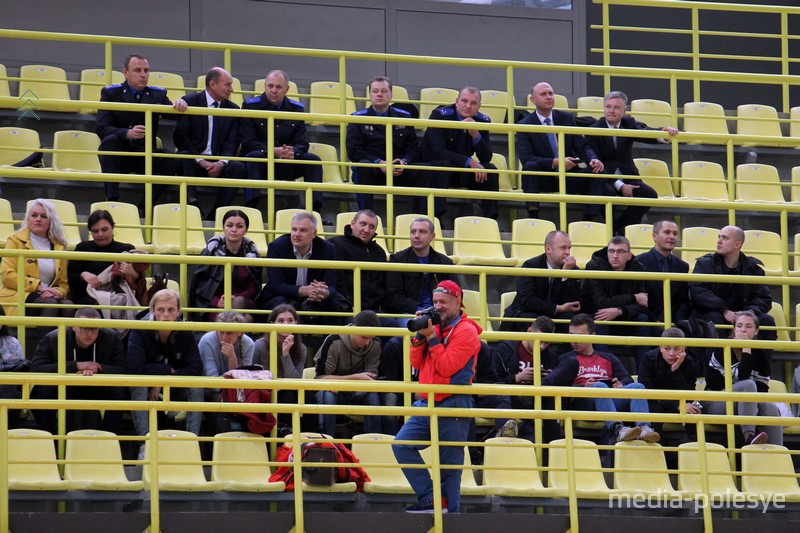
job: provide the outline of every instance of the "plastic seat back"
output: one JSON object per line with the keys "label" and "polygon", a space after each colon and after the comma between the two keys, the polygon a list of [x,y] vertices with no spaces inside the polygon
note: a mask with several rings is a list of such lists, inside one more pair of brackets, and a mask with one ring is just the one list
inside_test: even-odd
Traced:
{"label": "plastic seat back", "polygon": [[708,253],[715,252],[719,233],[719,229],[704,227],[691,227],[682,229],[682,245],[681,258],[690,265],[690,272],[694,267],[694,263],[696,259]]}
{"label": "plastic seat back", "polygon": [[[725,134],[729,133],[724,111],[721,105],[715,103],[705,102],[689,102],[684,105],[683,111],[684,115],[683,122],[685,132],[700,133]],[[713,141],[704,141],[709,144],[713,144]]]}
{"label": "plastic seat back", "polygon": [[716,163],[705,161],[687,161],[682,164],[681,198],[695,200],[729,201],[729,197],[725,175],[722,166]]}
{"label": "plastic seat back", "polygon": [[[99,102],[101,97],[101,91],[103,87],[124,82],[125,78],[121,72],[112,70],[110,81],[106,69],[85,69],[81,71],[79,95],[79,100],[91,102]],[[97,112],[96,108],[89,107],[80,109],[80,114],[93,114]]]}
{"label": "plastic seat back", "polygon": [[[708,474],[707,478],[710,492],[718,494],[737,494],[739,491],[734,481],[727,455],[723,446],[713,443],[706,443],[705,459]],[[678,475],[678,486],[679,490],[697,493],[703,492],[700,470],[700,452],[698,443],[694,442],[680,444],[678,451],[678,467],[680,471]]]}
{"label": "plastic seat back", "polygon": [[[364,485],[364,493],[394,493],[411,494],[413,490],[399,467],[391,446],[395,436],[375,433],[367,433],[353,436],[352,453],[364,464],[364,468],[371,480]],[[386,467],[372,466],[365,466],[371,463],[378,464],[395,465]]]}
{"label": "plastic seat back", "polygon": [[552,231],[556,230],[556,225],[552,222],[547,220],[531,218],[515,219],[512,225],[512,232],[511,257],[516,258],[518,266],[522,265],[526,260],[544,253],[544,242],[547,235]]}
{"label": "plastic seat back", "polygon": [[742,251],[749,256],[753,256],[762,261],[764,270],[769,274],[776,275],[782,271],[781,261],[784,248],[779,234],[771,231],[751,230],[745,230],[745,241],[742,247]]}
{"label": "plastic seat back", "polygon": [[35,151],[41,148],[40,138],[38,132],[34,130],[26,128],[10,127],[0,127],[0,161],[0,166],[8,165],[12,166],[26,161],[32,163],[41,162],[42,154]]}
{"label": "plastic seat back", "polygon": [[614,481],[614,488],[635,492],[646,492],[667,493],[675,491],[670,481],[663,449],[658,443],[647,443],[643,441],[617,442],[614,451],[615,464]]}
{"label": "plastic seat back", "polygon": [[0,248],[4,248],[7,238],[16,231],[13,221],[13,214],[10,202],[4,198],[0,198]]}
{"label": "plastic seat back", "polygon": [[177,74],[159,71],[150,71],[149,85],[163,88],[167,90],[167,95],[171,102],[175,102],[186,94],[186,89],[184,80],[181,76]]}
{"label": "plastic seat back", "polygon": [[119,441],[114,433],[92,429],[72,431],[67,434],[69,438],[66,442],[64,479],[72,483],[73,488],[80,488],[84,490],[142,490],[142,481],[129,481],[125,473]]}
{"label": "plastic seat back", "polygon": [[[574,465],[575,487],[579,490],[579,494],[584,497],[607,498],[609,493],[609,489],[604,477],[599,453],[595,443],[587,440],[573,439],[572,461]],[[566,495],[569,490],[568,453],[565,439],[558,439],[550,442],[548,469],[548,486],[556,489],[560,495]]]}
{"label": "plastic seat back", "polygon": [[609,241],[606,224],[597,222],[579,221],[569,223],[568,232],[572,241],[572,254],[576,259],[577,264],[582,268],[587,264],[594,252],[606,246]]}
{"label": "plastic seat back", "polygon": [[637,255],[652,249],[654,243],[652,237],[653,224],[632,224],[625,227],[625,236],[630,242],[633,255]]}
{"label": "plastic seat back", "polygon": [[[45,199],[53,204],[60,219],[64,227],[64,230],[67,241],[67,249],[72,250],[82,240],[79,229],[80,225],[78,221],[75,205],[71,202],[63,200]],[[30,205],[33,200],[29,200],[26,206],[26,210]]]}
{"label": "plastic seat back", "polygon": [[239,210],[246,214],[249,220],[249,224],[248,231],[246,236],[252,240],[257,247],[260,256],[265,256],[268,244],[262,212],[255,208],[240,206],[219,206],[215,212],[215,235],[219,236],[223,235],[223,218],[226,213],[231,210]]}
{"label": "plastic seat back", "polygon": [[181,228],[186,228],[186,252],[192,254],[199,254],[206,247],[206,243],[201,214],[198,208],[190,205],[186,206],[185,226],[181,204],[160,204],[154,206],[153,219],[154,228],[152,232],[152,243],[154,247],[155,253],[168,254],[180,254]]}
{"label": "plastic seat back", "polygon": [[439,87],[431,87],[420,89],[420,119],[429,119],[432,112],[438,107],[455,103],[459,93],[458,90]]}
{"label": "plastic seat back", "polygon": [[505,91],[489,89],[491,90],[481,90],[481,112],[489,117],[492,123],[506,123],[508,100],[508,93]]}
{"label": "plastic seat back", "polygon": [[[525,439],[501,437],[488,439],[484,451],[483,483],[495,489],[510,489],[521,493],[528,492],[533,493],[546,491],[542,483],[534,446]],[[525,470],[516,470],[504,469],[502,468],[525,467]]]}
{"label": "plastic seat back", "polygon": [[56,462],[55,448],[52,434],[46,431],[31,429],[9,429],[8,434],[8,482],[10,490],[57,490],[67,488],[68,483],[62,480]]}
{"label": "plastic seat back", "polygon": [[[52,162],[55,171],[71,171],[101,173],[101,167],[97,153],[100,143],[100,139],[95,133],[76,130],[65,130],[56,132],[54,138],[54,147],[57,151],[53,153]],[[77,153],[68,151],[89,151],[95,153]],[[68,150],[62,153],[58,150]]]}
{"label": "plastic seat back", "polygon": [[336,164],[339,160],[336,149],[333,145],[318,143],[309,143],[309,152],[318,156],[322,160],[323,176],[323,183],[343,183],[342,172],[342,167]]}
{"label": "plastic seat back", "polygon": [[[781,127],[776,109],[772,106],[759,104],[745,104],[737,106],[737,134],[759,136],[782,137]],[[753,146],[765,144],[760,142],[754,143],[743,143],[743,146]]]}
{"label": "plastic seat back", "polygon": [[136,248],[148,251],[152,251],[152,246],[145,244],[138,208],[135,205],[122,202],[115,201],[111,202],[96,202],[90,205],[90,213],[99,210],[106,210],[111,214],[115,222],[114,233],[114,239],[119,242],[130,243]]}
{"label": "plastic seat back", "polygon": [[[259,487],[267,488],[269,484],[268,480],[271,474],[270,468],[268,464],[269,458],[266,443],[260,435],[246,432],[226,432],[215,435],[212,457],[211,480],[227,484],[232,488],[242,489],[249,486],[255,489]],[[236,462],[248,464],[223,464],[226,462]]]}
{"label": "plastic seat back", "polygon": [[7,77],[7,70],[4,64],[0,64],[0,97],[9,97],[11,96],[9,84]]}
{"label": "plastic seat back", "polygon": [[581,117],[601,117],[604,113],[604,101],[603,97],[597,96],[585,96],[577,98],[577,111],[576,116]]}
{"label": "plastic seat back", "polygon": [[27,98],[35,102],[36,110],[51,111],[69,111],[57,103],[46,100],[71,100],[65,69],[57,67],[44,65],[25,65],[20,68],[20,79],[18,93],[19,98],[24,102]]}
{"label": "plastic seat back", "polygon": [[[342,114],[340,102],[340,89],[339,82],[329,81],[312,82],[310,87],[309,110],[310,113],[334,115],[338,115]],[[344,115],[350,115],[356,111],[353,90],[351,84],[346,84],[345,91],[346,101]],[[314,125],[334,125],[335,123],[323,120],[311,122]]]}
{"label": "plastic seat back", "polygon": [[676,126],[671,114],[672,110],[670,104],[666,101],[651,99],[637,99],[630,102],[630,114],[640,121],[645,123],[651,127],[660,128],[672,126]]}
{"label": "plastic seat back", "polygon": [[508,166],[506,158],[502,154],[494,153],[490,162],[495,165],[498,171],[499,190],[506,191],[517,189],[517,175],[513,175],[508,172]]}
{"label": "plastic seat back", "polygon": [[650,186],[657,192],[659,198],[673,198],[676,196],[669,170],[666,162],[660,160],[644,158],[636,158],[634,161],[640,174],[641,179]]}
{"label": "plastic seat back", "polygon": [[[160,490],[183,491],[203,491],[214,490],[216,484],[207,482],[203,469],[197,436],[190,432],[177,430],[158,430],[158,478]],[[150,469],[154,466],[149,464],[143,464],[142,479],[145,490],[149,490],[151,481]],[[145,442],[145,459],[149,461],[153,457],[149,437]]]}
{"label": "plastic seat back", "polygon": [[[456,218],[454,224],[454,239],[452,260],[457,264],[500,266],[515,266],[518,261],[514,258],[507,258],[504,251],[497,221],[486,217],[466,216]],[[480,240],[480,242],[470,242],[464,239],[471,239]]]}
{"label": "plastic seat back", "polygon": [[780,178],[777,168],[771,165],[755,164],[743,164],[736,167],[736,201],[784,203],[785,201]]}
{"label": "plastic seat back", "polygon": [[741,476],[742,490],[747,493],[766,494],[800,494],[800,488],[796,477],[796,473],[789,450],[783,446],[771,444],[760,444],[758,445],[747,445],[742,448],[741,463]]}

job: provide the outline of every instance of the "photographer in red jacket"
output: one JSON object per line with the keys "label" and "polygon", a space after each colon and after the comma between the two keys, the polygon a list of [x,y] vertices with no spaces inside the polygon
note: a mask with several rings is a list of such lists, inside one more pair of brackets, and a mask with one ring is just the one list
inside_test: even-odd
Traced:
{"label": "photographer in red jacket", "polygon": [[[461,311],[463,291],[455,281],[446,280],[439,283],[433,290],[433,309],[427,309],[417,312],[417,321],[427,322],[427,326],[418,328],[410,350],[410,365],[419,370],[419,384],[436,384],[470,385],[473,381],[480,344],[479,335],[482,329]],[[419,502],[405,508],[405,512],[420,513],[434,513],[433,489],[430,471],[425,468],[404,468],[403,472],[416,494]],[[458,512],[460,504],[461,469],[442,469],[442,512]],[[439,441],[467,442],[470,422],[469,417],[439,417]],[[427,441],[431,439],[430,417],[425,416],[412,416],[405,424],[397,435],[395,440],[408,441]],[[473,396],[468,394],[435,393],[434,398],[436,407],[463,408],[468,409],[474,406]],[[399,464],[424,465],[419,450],[428,445],[394,444],[393,450]],[[460,445],[440,447],[440,464],[445,465],[464,465],[464,447]],[[427,397],[414,402],[415,406],[425,407],[428,403]]]}

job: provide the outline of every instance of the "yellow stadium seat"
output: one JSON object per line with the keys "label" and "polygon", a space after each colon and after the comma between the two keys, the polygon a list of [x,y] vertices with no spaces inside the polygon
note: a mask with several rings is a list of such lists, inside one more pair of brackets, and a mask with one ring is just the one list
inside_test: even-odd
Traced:
{"label": "yellow stadium seat", "polygon": [[481,90],[481,107],[480,112],[488,116],[492,123],[506,123],[508,100],[508,94],[506,91],[494,90]]}
{"label": "yellow stadium seat", "polygon": [[420,118],[425,119],[429,119],[432,112],[439,106],[453,104],[458,97],[459,91],[452,89],[437,87],[425,88],[420,90]]}
{"label": "yellow stadium seat", "polygon": [[670,481],[663,449],[660,444],[635,440],[628,442],[616,442],[614,450],[614,488],[629,493],[654,493],[662,495],[677,494]]}
{"label": "yellow stadium seat", "polygon": [[[729,133],[724,111],[721,105],[715,103],[703,102],[689,102],[684,105],[683,111],[684,113],[683,125],[684,123],[684,131],[692,133],[702,133],[725,134]],[[716,141],[703,141],[707,144],[712,144]],[[696,140],[694,144],[699,143]]]}
{"label": "yellow stadium seat", "polygon": [[268,243],[262,213],[260,210],[254,208],[241,206],[221,206],[216,209],[215,216],[215,235],[223,236],[223,216],[230,210],[234,209],[242,211],[248,216],[249,222],[247,237],[251,239],[257,247],[260,256],[265,257]]}
{"label": "yellow stadium seat", "polygon": [[[78,222],[76,209],[74,204],[68,201],[52,199],[45,199],[53,204],[60,219],[64,227],[64,230],[67,241],[67,250],[73,250],[78,243],[82,240],[79,228],[81,226]],[[33,200],[29,200],[26,205],[26,210],[30,205]]]}
{"label": "yellow stadium seat", "polygon": [[[362,464],[364,469],[370,478],[370,481],[364,484],[363,491],[368,494],[384,493],[395,494],[413,494],[413,490],[399,467],[391,447],[394,436],[375,433],[367,433],[353,436],[352,452]],[[392,465],[387,467],[371,466],[370,464]]]}
{"label": "yellow stadium seat", "polygon": [[[737,134],[759,136],[782,137],[781,126],[778,117],[777,110],[773,107],[768,105],[754,104],[746,104],[737,106]],[[756,146],[770,143],[755,142],[757,143],[743,143],[742,146]]]}
{"label": "yellow stadium seat", "polygon": [[9,429],[8,434],[8,446],[7,450],[8,466],[8,489],[13,490],[37,491],[46,490],[67,490],[70,486],[69,482],[61,479],[56,461],[55,447],[52,434],[46,431],[31,429]]}
{"label": "yellow stadium seat", "polygon": [[[177,430],[159,430],[157,439],[158,453],[158,484],[159,490],[168,491],[191,492],[203,492],[219,490],[220,484],[214,480],[210,482],[206,480],[201,461],[200,447],[196,435],[190,432]],[[150,491],[151,477],[150,470],[153,466],[146,462],[143,466],[142,475],[145,490]],[[145,442],[145,461],[149,461],[153,458],[149,435]]]}
{"label": "yellow stadium seat", "polygon": [[[97,151],[100,144],[100,140],[96,133],[76,130],[65,130],[56,132],[54,138],[54,152],[52,158],[53,169],[57,171],[68,171],[101,173],[101,168]],[[71,150],[76,151],[89,151],[95,153],[70,153]],[[68,150],[62,153],[58,150]]]}
{"label": "yellow stadium seat", "polygon": [[[309,110],[310,113],[334,115],[338,115],[342,114],[340,104],[340,92],[339,82],[329,81],[312,82],[310,87]],[[356,111],[353,89],[351,85],[347,84],[345,90],[346,101],[344,115],[350,115]],[[336,123],[323,120],[311,122],[314,125],[332,125]]]}
{"label": "yellow stadium seat", "polygon": [[8,237],[16,231],[13,221],[13,214],[10,202],[6,199],[0,197],[0,248],[4,248]]}
{"label": "yellow stadium seat", "polygon": [[613,492],[609,489],[604,477],[599,452],[595,443],[587,440],[573,439],[572,458],[568,460],[568,451],[566,447],[566,439],[558,439],[550,442],[548,469],[548,487],[554,488],[557,497],[567,497],[569,493],[569,482],[570,474],[567,470],[570,461],[574,466],[574,487],[578,498],[607,500]]}
{"label": "yellow stadium seat", "polygon": [[[428,218],[424,215],[418,214],[407,214],[397,215],[395,219],[394,233],[395,237],[394,242],[394,250],[397,251],[404,249],[410,244],[410,227],[414,219],[419,218]],[[436,238],[441,238],[443,233],[439,219],[434,216],[433,221]],[[442,244],[438,252],[446,254],[445,243],[441,240]]]}
{"label": "yellow stadium seat", "polygon": [[323,183],[343,183],[342,172],[342,167],[336,164],[339,160],[335,146],[327,144],[315,143],[309,143],[309,152],[319,156],[322,162],[323,174]]}
{"label": "yellow stadium seat", "polygon": [[72,490],[117,491],[139,491],[143,489],[142,481],[129,481],[125,473],[119,441],[114,433],[92,429],[71,431],[67,435],[65,458],[67,462],[64,467],[64,479],[69,482]]}
{"label": "yellow stadium seat", "polygon": [[708,253],[715,252],[719,233],[719,229],[704,227],[689,227],[682,230],[682,245],[681,258],[690,265],[690,273],[694,266],[694,261],[698,258]]}
{"label": "yellow stadium seat", "polygon": [[[708,489],[711,495],[715,497],[729,498],[741,495],[736,485],[725,448],[719,444],[711,443],[706,443],[705,459],[707,475]],[[694,442],[680,444],[678,450],[678,466],[679,470],[678,479],[679,490],[687,493],[694,497],[698,496],[704,492],[701,480],[700,451],[698,443]]]}
{"label": "yellow stadium seat", "polygon": [[536,456],[536,451],[532,443],[524,439],[499,437],[487,439],[484,453],[483,484],[491,488],[491,495],[518,497],[549,497],[555,495],[555,489],[543,486]]}
{"label": "yellow stadium seat", "polygon": [[790,110],[790,117],[789,136],[795,138],[800,138],[800,107],[792,107]]}
{"label": "yellow stadium seat", "polygon": [[604,101],[603,97],[597,96],[585,96],[577,98],[577,111],[576,116],[581,117],[588,116],[598,118],[603,116],[604,112]]}
{"label": "yellow stadium seat", "polygon": [[800,166],[796,166],[792,168],[791,179],[792,184],[791,187],[791,203],[800,203]]}
{"label": "yellow stadium seat", "polygon": [[[410,99],[409,94],[406,88],[398,85],[392,84],[392,103],[398,102],[407,103],[412,103]],[[365,87],[366,102],[364,107],[369,107],[370,103],[369,85]]]}
{"label": "yellow stadium seat", "polygon": [[[504,253],[498,224],[495,220],[483,217],[471,216],[457,217],[454,222],[454,238],[452,258],[455,264],[498,266],[516,266],[517,258],[507,258]],[[464,239],[478,239],[483,242],[468,242]]]}
{"label": "yellow stadium seat", "polygon": [[[289,87],[287,93],[287,97],[296,101],[299,101],[300,97],[300,94],[296,83],[292,81],[288,82]],[[265,92],[265,79],[259,79],[254,82],[254,90],[257,96]]]}
{"label": "yellow stadium seat", "polygon": [[517,293],[516,291],[506,292],[501,294],[500,301],[500,309],[503,313],[507,307],[509,307],[515,298]]}
{"label": "yellow stadium seat", "polygon": [[[0,97],[9,97],[11,96],[9,84],[7,77],[7,70],[4,64],[0,64]],[[1,104],[0,107],[4,107]]]}
{"label": "yellow stadium seat", "polygon": [[794,269],[792,272],[793,275],[797,275],[800,274],[800,233],[795,234],[793,241],[794,243]]}
{"label": "yellow stadium seat", "polygon": [[742,491],[748,494],[760,496],[764,498],[769,497],[781,496],[785,501],[794,502],[800,501],[800,488],[790,452],[786,447],[773,444],[762,444],[758,445],[747,445],[742,448],[742,470],[741,475]]}
{"label": "yellow stadium seat", "polygon": [[[486,331],[492,331],[492,326],[488,319],[489,315],[487,302],[481,295],[479,291],[471,290],[463,290],[462,306],[467,315],[476,322],[480,323],[482,328]],[[480,320],[481,310],[486,318],[485,322]]]}
{"label": "yellow stadium seat", "polygon": [[[465,447],[464,460],[464,467],[461,478],[461,495],[485,495],[490,492],[490,488],[485,486],[478,486],[475,479],[474,470],[471,468],[472,464],[468,448]],[[427,465],[431,465],[431,446],[420,450],[421,456]]]}
{"label": "yellow stadium seat", "polygon": [[704,161],[687,161],[682,164],[681,199],[699,200],[728,201],[729,197],[726,180],[722,166],[716,163]]}
{"label": "yellow stadium seat", "polygon": [[[30,99],[37,107],[30,106],[31,111],[72,111],[64,108],[59,103],[47,102],[47,100],[71,100],[66,74],[63,68],[44,65],[25,65],[20,68],[20,79],[18,93],[20,99]],[[26,105],[23,109],[30,109]]]}
{"label": "yellow stadium seat", "polygon": [[763,267],[767,275],[778,275],[782,272],[781,259],[783,247],[780,235],[774,232],[757,230],[745,230],[745,241],[742,247],[742,252],[750,256],[754,256],[762,261],[764,265]]}
{"label": "yellow stadium seat", "polygon": [[[42,153],[35,151],[41,147],[40,139],[38,132],[32,129],[12,127],[0,127],[0,167],[5,166],[13,166],[19,164],[36,164],[41,165]],[[41,166],[37,167],[26,166],[21,168],[43,170]]]}
{"label": "yellow stadium seat", "polygon": [[743,164],[737,166],[736,177],[736,201],[775,203],[784,203],[785,200],[777,168],[771,165],[755,164]]}
{"label": "yellow stadium seat", "polygon": [[[273,240],[281,235],[290,233],[291,229],[291,221],[294,215],[299,212],[307,212],[302,209],[283,209],[275,212],[275,231],[269,241]],[[318,232],[324,231],[321,216],[318,212],[314,211],[313,214],[317,220]],[[321,234],[320,237],[324,238]]]}
{"label": "yellow stadium seat", "polygon": [[[350,225],[356,212],[343,212],[337,214],[336,221],[336,235],[343,235],[345,227]],[[384,236],[386,235],[381,217],[377,216],[377,223],[376,236],[374,239],[387,253],[391,250],[387,246],[387,242]]]}
{"label": "yellow stadium seat", "polygon": [[[173,279],[168,279],[166,284],[166,288],[173,290],[180,293],[180,287],[177,281]],[[154,278],[148,276],[146,279],[147,289],[151,288],[154,282]]]}
{"label": "yellow stadium seat", "polygon": [[[311,485],[304,482],[302,484],[303,492],[332,493],[355,493],[357,488],[355,482],[337,482],[330,486]],[[333,438],[329,435],[319,433],[301,432],[301,438],[305,441],[312,439],[318,439],[329,440]],[[293,448],[293,435],[289,434],[285,436],[283,445]]]}
{"label": "yellow stadium seat", "polygon": [[673,185],[668,166],[664,161],[654,159],[642,158],[636,158],[634,161],[640,174],[641,179],[647,184],[651,186],[657,193],[659,198],[675,198],[676,195],[673,189]]}
{"label": "yellow stadium seat", "polygon": [[167,90],[167,96],[173,103],[184,96],[186,93],[186,88],[182,76],[172,73],[157,71],[150,71],[149,85],[163,88]]}
{"label": "yellow stadium seat", "polygon": [[161,204],[154,206],[152,240],[155,253],[162,254],[180,254],[180,228],[186,228],[186,251],[190,254],[200,254],[206,246],[206,239],[204,234],[201,214],[198,208],[194,206],[186,206],[186,220],[184,225],[180,204]]}
{"label": "yellow stadium seat", "polygon": [[219,485],[220,490],[246,492],[283,492],[285,488],[285,482],[270,482],[269,478],[271,474],[266,443],[260,435],[246,432],[226,432],[217,434],[213,442],[213,447],[211,473],[211,480]]}
{"label": "yellow stadium seat", "polygon": [[625,227],[625,237],[631,242],[631,250],[634,255],[637,255],[647,251],[653,248],[653,241],[652,236],[653,224],[632,224]]}
{"label": "yellow stadium seat", "polygon": [[[125,80],[124,76],[121,72],[112,70],[111,75],[111,79],[109,80],[105,69],[85,69],[81,71],[81,83],[79,91],[79,100],[91,102],[100,102],[101,92],[103,87],[124,82]],[[96,108],[89,107],[80,109],[80,114],[93,114],[97,112]]]}
{"label": "yellow stadium seat", "polygon": [[[787,327],[786,315],[784,313],[784,309],[780,303],[773,301],[770,308],[769,315],[774,319],[776,328],[777,338],[778,341],[784,341],[789,342],[791,339]],[[770,380],[770,392],[774,392],[772,382],[778,380]]]}
{"label": "yellow stadium seat", "polygon": [[547,235],[552,231],[556,230],[556,226],[552,221],[531,218],[515,219],[512,225],[512,234],[511,257],[516,258],[518,266],[522,265],[526,260],[544,253],[544,242]]}
{"label": "yellow stadium seat", "polygon": [[[239,79],[233,76],[233,93],[229,96],[230,101],[241,107],[244,101],[242,90],[241,83]],[[198,76],[197,81],[197,89],[201,91],[205,90],[205,81],[206,75],[204,74]]]}
{"label": "yellow stadium seat", "polygon": [[666,101],[651,99],[635,99],[630,102],[630,114],[640,121],[645,123],[651,127],[660,128],[672,126],[677,127],[677,124],[673,121],[671,105]]}
{"label": "yellow stadium seat", "polygon": [[572,241],[572,254],[580,268],[584,268],[594,252],[606,246],[609,240],[606,224],[597,222],[576,221],[569,224],[568,231]]}
{"label": "yellow stadium seat", "polygon": [[498,170],[499,191],[510,191],[516,189],[517,177],[519,175],[513,175],[508,172],[508,167],[506,158],[502,154],[494,153],[490,162],[495,165]]}
{"label": "yellow stadium seat", "polygon": [[153,246],[145,244],[138,209],[135,205],[116,201],[111,202],[96,202],[90,205],[90,213],[100,209],[108,211],[112,216],[115,222],[114,237],[116,241],[131,244],[136,248],[151,252]]}

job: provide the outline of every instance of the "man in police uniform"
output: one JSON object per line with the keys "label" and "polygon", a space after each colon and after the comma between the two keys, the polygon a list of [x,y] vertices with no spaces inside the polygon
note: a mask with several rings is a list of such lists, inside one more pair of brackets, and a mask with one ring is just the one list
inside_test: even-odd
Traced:
{"label": "man in police uniform", "polygon": [[[136,152],[143,152],[145,148],[145,135],[151,135],[153,152],[168,153],[162,149],[155,150],[159,118],[160,113],[154,113],[152,119],[152,129],[148,132],[145,127],[145,113],[133,111],[99,110],[96,119],[96,131],[101,140],[99,151]],[[123,70],[126,82],[102,88],[100,102],[116,102],[167,105],[180,112],[186,111],[187,105],[182,99],[172,103],[167,96],[167,91],[159,87],[148,86],[150,68],[148,59],[140,54],[131,54],[126,58]],[[141,157],[102,155],[99,157],[103,173],[127,173],[144,174],[146,160]],[[178,159],[153,158],[152,174],[173,176],[178,174],[180,164]],[[111,201],[119,200],[119,184],[115,181],[105,181],[106,200]],[[153,194],[154,201],[166,189],[166,185],[154,185]]]}
{"label": "man in police uniform", "polygon": [[[457,186],[466,187],[471,190],[492,191],[499,191],[497,173],[489,173],[485,170],[497,170],[491,162],[492,152],[489,132],[476,129],[450,129],[429,127],[426,131],[421,146],[421,158],[432,166],[447,167],[447,169],[435,173],[435,180],[447,187],[453,178],[457,178]],[[468,123],[489,123],[491,118],[479,112],[481,101],[480,91],[474,87],[464,87],[460,92],[455,103],[435,109],[429,118],[433,120],[447,120]],[[497,218],[497,200],[482,200],[483,215],[490,218]],[[444,197],[436,200],[435,213],[437,217],[443,215],[447,209]],[[459,168],[476,170],[474,172],[456,172]]]}
{"label": "man in police uniform", "polygon": [[[415,128],[410,125],[394,125],[392,132],[392,162],[395,166],[392,173],[394,185],[428,187],[432,186],[430,173],[422,173],[408,169],[408,165],[418,160],[419,155]],[[352,123],[347,127],[346,147],[349,160],[355,162],[380,164],[385,165],[387,161],[386,144],[386,129],[384,125]],[[388,77],[378,76],[372,79],[369,85],[369,97],[372,104],[368,108],[354,112],[354,116],[369,116],[411,118],[410,113],[390,105],[392,100],[392,82]],[[353,167],[353,182],[362,185],[385,185],[387,168],[384,166],[379,168],[371,167]],[[373,208],[373,194],[357,193],[357,199],[360,210]],[[425,198],[415,196],[413,210],[417,213],[425,213]]]}
{"label": "man in police uniform", "polygon": [[[308,152],[309,144],[306,139],[306,124],[299,116],[297,119],[275,119],[274,150],[275,159],[308,161],[319,163],[320,158]],[[280,111],[301,113],[305,110],[302,104],[286,97],[289,87],[289,79],[287,74],[280,70],[273,70],[267,74],[265,81],[265,91],[262,95],[245,101],[242,108],[248,110]],[[267,117],[247,117],[240,121],[240,136],[242,144],[242,153],[254,158],[266,158],[267,142]],[[275,180],[295,180],[302,177],[305,182],[322,183],[322,166],[318,164],[284,164],[275,162]],[[266,179],[267,163],[263,162],[247,163],[249,179]],[[246,206],[256,208],[262,195],[260,189],[245,189]],[[320,212],[322,205],[322,192],[313,192],[313,210]]]}

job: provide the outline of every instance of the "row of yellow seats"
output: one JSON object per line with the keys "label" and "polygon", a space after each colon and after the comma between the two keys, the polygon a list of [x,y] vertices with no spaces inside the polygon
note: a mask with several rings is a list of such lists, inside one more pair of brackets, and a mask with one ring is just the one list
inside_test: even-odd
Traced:
{"label": "row of yellow seats", "polygon": [[[741,472],[732,472],[725,448],[708,442],[702,460],[698,443],[685,443],[678,447],[679,469],[677,491],[672,484],[661,445],[637,441],[617,443],[614,447],[614,489],[608,487],[602,470],[598,446],[589,441],[574,439],[570,451],[564,438],[550,442],[548,468],[539,468],[534,446],[528,440],[502,437],[486,440],[482,484],[478,486],[467,452],[461,482],[461,494],[520,497],[565,497],[569,495],[569,463],[575,468],[575,486],[578,498],[609,500],[609,496],[648,491],[675,498],[699,498],[703,492],[701,477],[707,479],[710,493],[728,498],[780,496],[791,502],[800,501],[800,491],[790,452],[783,445],[746,445],[741,452]],[[59,473],[51,434],[38,430],[9,430],[8,462],[9,489],[14,490],[71,490],[136,491],[149,490],[151,449],[147,439],[142,481],[130,481],[125,474],[118,441],[114,434],[97,430],[74,431],[68,434],[63,480]],[[251,492],[282,492],[286,485],[267,481],[271,472],[266,443],[258,435],[239,432],[222,433],[215,436],[210,481],[206,479],[201,462],[199,443],[193,434],[176,430],[160,430],[158,434],[158,481],[160,490],[187,492],[232,491]],[[372,480],[363,486],[366,494],[414,494],[391,451],[392,436],[380,434],[355,435],[352,450]],[[355,483],[337,483],[331,487],[314,487],[303,483],[303,490],[322,492],[356,492]],[[701,465],[704,461],[711,476],[701,476]],[[430,447],[422,452],[430,465]],[[547,471],[547,487],[542,482],[542,470]],[[736,483],[736,475],[741,476],[741,491]],[[310,439],[320,435],[306,434]]]}

